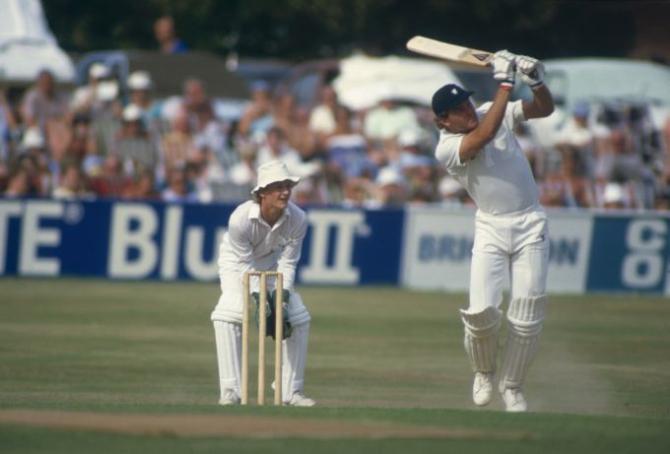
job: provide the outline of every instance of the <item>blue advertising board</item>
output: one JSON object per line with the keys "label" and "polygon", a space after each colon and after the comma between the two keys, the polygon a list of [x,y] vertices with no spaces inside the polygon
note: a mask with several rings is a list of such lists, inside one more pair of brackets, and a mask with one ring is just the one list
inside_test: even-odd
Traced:
{"label": "blue advertising board", "polygon": [[644,293],[664,293],[668,273],[667,266],[670,249],[668,218],[655,216],[641,215],[634,217],[597,216],[594,220],[593,233],[587,281],[587,291],[630,291]]}
{"label": "blue advertising board", "polygon": [[[23,200],[0,199],[0,276],[82,276],[115,279],[142,279],[215,281],[217,277],[218,246],[226,230],[227,221],[235,206],[219,204],[171,204],[158,202]],[[305,284],[346,285],[384,284],[426,289],[467,291],[474,211],[470,210],[446,210],[442,207],[416,207],[403,210],[368,210],[318,207],[307,209],[308,228],[296,280]],[[670,218],[659,213],[616,215],[580,212],[550,211],[551,249],[548,290],[559,293],[612,292],[667,293],[670,286],[668,259],[670,255]]]}
{"label": "blue advertising board", "polygon": [[[0,200],[0,275],[41,276],[59,276],[70,275],[103,277],[115,279],[181,279],[216,280],[218,245],[226,229],[228,219],[235,207],[231,205],[169,204],[158,202],[83,201],[67,202],[48,200]],[[394,284],[398,282],[404,212],[400,210],[383,210],[375,211],[332,209],[313,209],[308,211],[309,226],[299,267],[298,280],[307,283],[332,284]]]}

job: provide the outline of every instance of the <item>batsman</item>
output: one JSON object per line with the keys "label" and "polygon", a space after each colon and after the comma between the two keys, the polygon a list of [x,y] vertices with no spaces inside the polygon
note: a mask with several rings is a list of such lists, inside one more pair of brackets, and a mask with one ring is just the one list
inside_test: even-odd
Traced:
{"label": "batsman", "polygon": [[[285,293],[281,300],[287,303],[284,312],[286,316],[284,334],[290,336],[283,340],[282,400],[287,406],[313,406],[316,402],[304,395],[304,378],[311,317],[300,296],[294,289],[295,273],[307,227],[306,213],[290,201],[291,191],[300,178],[289,174],[284,163],[274,160],[259,166],[257,186],[252,190],[252,199],[239,205],[230,216],[228,230],[220,244],[218,261],[221,295],[211,317],[214,326],[220,386],[219,405],[238,405],[241,400],[241,331],[244,291],[243,276],[250,271],[277,271],[282,273]],[[270,299],[275,300],[276,295],[271,294]],[[274,327],[273,323],[268,323],[268,327]]]}
{"label": "batsman", "polygon": [[[522,390],[527,372],[537,350],[547,304],[546,283],[549,247],[547,215],[539,203],[537,186],[529,164],[513,133],[518,122],[549,116],[554,110],[553,97],[543,82],[544,69],[542,62],[527,56],[518,56],[504,50],[495,53],[491,63],[494,79],[500,84],[493,100],[475,108],[470,99],[472,93],[455,84],[445,85],[435,92],[432,99],[432,107],[440,136],[435,156],[467,191],[477,206],[469,288],[469,306],[461,312],[465,335],[464,345],[474,373],[472,396],[475,404],[481,406],[489,404],[492,398],[495,377],[507,411],[522,412],[527,410],[527,403]],[[497,360],[499,331],[503,317],[501,309],[506,278],[510,284],[510,300],[506,315],[508,332],[499,368]],[[517,76],[532,89],[533,100],[510,102],[510,94]]]}

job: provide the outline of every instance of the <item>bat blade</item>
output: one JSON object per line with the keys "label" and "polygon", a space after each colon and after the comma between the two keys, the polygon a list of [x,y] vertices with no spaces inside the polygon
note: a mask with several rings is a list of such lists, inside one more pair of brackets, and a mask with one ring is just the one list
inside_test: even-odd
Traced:
{"label": "bat blade", "polygon": [[413,52],[444,60],[453,61],[480,67],[487,66],[492,58],[492,53],[485,51],[456,45],[421,36],[414,36],[406,44],[407,49]]}

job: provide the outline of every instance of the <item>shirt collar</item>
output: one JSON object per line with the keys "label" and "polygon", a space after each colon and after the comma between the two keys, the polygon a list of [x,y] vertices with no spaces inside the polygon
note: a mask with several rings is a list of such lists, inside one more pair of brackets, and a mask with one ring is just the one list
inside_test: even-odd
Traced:
{"label": "shirt collar", "polygon": [[[260,204],[255,202],[254,202],[250,208],[248,218],[251,220],[256,220],[265,224],[268,223],[261,217]],[[283,223],[287,220],[290,215],[290,201],[279,220],[274,224],[273,228],[275,228]]]}

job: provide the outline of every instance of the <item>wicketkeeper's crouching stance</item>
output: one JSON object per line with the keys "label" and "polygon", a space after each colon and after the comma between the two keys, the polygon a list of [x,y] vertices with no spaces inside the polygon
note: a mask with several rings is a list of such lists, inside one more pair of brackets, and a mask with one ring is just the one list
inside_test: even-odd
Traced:
{"label": "wicketkeeper's crouching stance", "polygon": [[[465,326],[465,348],[474,371],[473,398],[475,405],[487,405],[492,398],[494,374],[498,374],[499,386],[507,411],[526,411],[527,407],[522,388],[529,366],[536,352],[546,309],[546,280],[549,247],[547,217],[539,203],[538,190],[528,162],[513,133],[518,122],[549,115],[553,110],[553,100],[542,80],[543,64],[535,59],[500,51],[492,59],[493,76],[500,84],[493,101],[475,109],[469,98],[472,93],[454,84],[445,85],[434,94],[432,104],[440,134],[435,156],[467,190],[477,206],[471,273],[469,307],[460,313]],[[506,274],[511,284],[511,299],[507,313],[508,333],[500,368],[497,368],[498,335],[503,315],[500,309]],[[508,102],[517,72],[523,81],[531,86],[533,101]]]}
{"label": "wicketkeeper's crouching stance", "polygon": [[[293,186],[298,182],[298,178],[290,175],[285,165],[278,161],[271,161],[259,167],[257,185],[252,192],[253,199],[238,206],[230,216],[227,232],[220,245],[218,263],[221,289],[222,293],[211,317],[214,325],[220,385],[220,405],[239,405],[241,393],[241,331],[243,300],[243,275],[249,271],[277,271],[283,273],[283,286],[288,292],[288,303],[284,307],[290,329],[283,330],[290,336],[283,341],[283,365],[282,396],[284,404],[296,406],[313,406],[315,402],[303,394],[304,380],[310,322],[311,318],[299,295],[294,289],[295,272],[307,227],[305,212],[289,200]],[[269,291],[274,285],[274,280],[268,279]]]}

